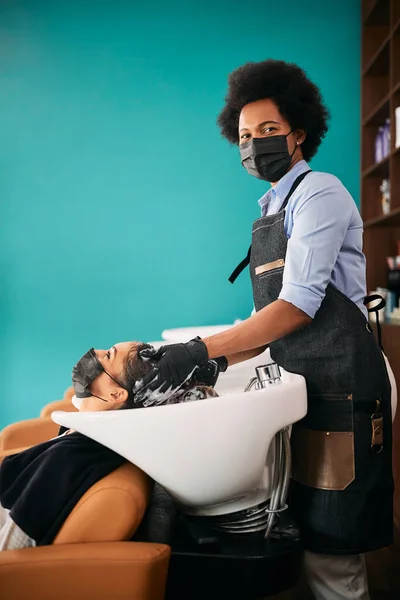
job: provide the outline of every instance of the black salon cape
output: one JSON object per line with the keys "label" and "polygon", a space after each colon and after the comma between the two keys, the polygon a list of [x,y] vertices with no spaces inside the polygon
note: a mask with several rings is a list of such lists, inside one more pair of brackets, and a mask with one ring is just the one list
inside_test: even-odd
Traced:
{"label": "black salon cape", "polygon": [[5,457],[0,467],[0,502],[3,507],[10,510],[10,516],[23,532],[33,539],[38,546],[51,544],[66,519],[80,499],[90,487],[124,463],[124,458],[93,440],[77,432],[42,443],[17,454]]}

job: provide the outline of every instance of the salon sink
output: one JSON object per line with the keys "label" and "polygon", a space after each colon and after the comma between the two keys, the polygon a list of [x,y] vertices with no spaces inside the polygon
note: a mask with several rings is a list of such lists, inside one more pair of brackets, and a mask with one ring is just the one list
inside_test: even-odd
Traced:
{"label": "salon sink", "polygon": [[295,585],[300,573],[302,556],[301,540],[289,512],[282,513],[269,538],[264,540],[264,531],[235,533],[215,530],[215,524],[228,521],[236,524],[239,517],[263,510],[271,496],[274,468],[279,461],[275,461],[275,439],[278,432],[304,417],[307,410],[306,380],[298,375],[281,371],[281,383],[245,392],[245,387],[254,376],[256,367],[271,362],[268,350],[260,356],[232,367],[220,376],[216,387],[219,397],[179,404],[118,411],[79,413],[53,412],[52,417],[57,424],[75,429],[117,452],[149,474],[169,496],[178,509],[178,520],[167,542],[172,548],[166,600],[220,600],[225,597],[234,600],[253,600],[282,592]]}
{"label": "salon sink", "polygon": [[234,366],[220,376],[216,388],[220,396],[201,401],[120,411],[79,413],[53,412],[52,417],[57,424],[77,430],[110,448],[138,466],[164,487],[187,513],[209,515],[227,514],[256,505],[269,499],[274,460],[272,441],[279,431],[304,417],[307,410],[307,400],[305,380],[302,376],[282,371],[282,384],[244,393],[245,386],[254,375],[256,366],[271,361],[267,350],[263,355]]}

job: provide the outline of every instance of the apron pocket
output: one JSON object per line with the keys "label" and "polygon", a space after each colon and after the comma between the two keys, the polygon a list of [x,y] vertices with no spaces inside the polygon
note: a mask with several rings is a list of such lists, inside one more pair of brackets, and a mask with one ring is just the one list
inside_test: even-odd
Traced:
{"label": "apron pocket", "polygon": [[353,432],[347,431],[334,432],[300,428],[294,427],[291,435],[292,455],[292,479],[301,484],[310,487],[326,490],[344,490],[355,478],[354,437]]}
{"label": "apron pocket", "polygon": [[348,393],[330,394],[308,394],[308,411],[306,417],[299,423],[294,425],[291,438],[293,464],[292,469],[292,478],[299,483],[311,487],[326,490],[344,490],[355,478],[354,426],[353,421],[353,395]]}

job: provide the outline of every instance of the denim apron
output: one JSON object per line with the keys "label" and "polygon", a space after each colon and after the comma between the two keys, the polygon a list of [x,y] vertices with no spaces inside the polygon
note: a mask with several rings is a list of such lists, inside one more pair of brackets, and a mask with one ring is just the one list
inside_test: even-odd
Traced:
{"label": "denim apron", "polygon": [[[329,284],[323,301],[312,322],[308,325],[270,344],[271,358],[287,371],[305,376],[308,396],[308,412],[305,418],[293,426],[291,439],[293,458],[289,505],[300,529],[305,549],[313,552],[331,554],[356,554],[374,550],[391,544],[393,536],[393,503],[391,389],[382,352],[364,315],[350,299]],[[289,199],[308,171],[297,178],[278,213],[257,219],[253,224],[252,245],[247,258],[236,269],[230,280],[234,280],[246,264],[250,263],[255,309],[258,311],[278,299],[282,287],[287,241],[284,225],[285,210]]]}

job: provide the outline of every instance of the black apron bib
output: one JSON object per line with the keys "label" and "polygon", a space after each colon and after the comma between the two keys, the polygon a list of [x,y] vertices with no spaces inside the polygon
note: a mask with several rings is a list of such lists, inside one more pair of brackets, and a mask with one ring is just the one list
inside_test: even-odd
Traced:
{"label": "black apron bib", "polygon": [[[356,554],[374,550],[391,544],[393,536],[393,503],[391,389],[382,353],[363,314],[353,302],[329,284],[324,299],[311,324],[270,344],[271,358],[287,371],[303,375],[306,379],[308,396],[308,412],[305,418],[293,426],[292,435],[293,462],[290,495],[290,508],[299,525],[305,548],[310,551],[331,554]],[[298,176],[278,213],[258,219],[253,224],[252,245],[248,256],[235,271],[230,281],[250,262],[254,302],[257,311],[278,299],[282,286],[287,240],[284,228],[285,209],[289,199],[308,172]]]}

